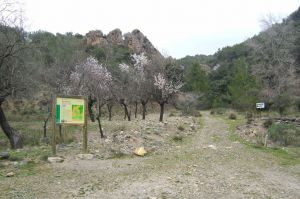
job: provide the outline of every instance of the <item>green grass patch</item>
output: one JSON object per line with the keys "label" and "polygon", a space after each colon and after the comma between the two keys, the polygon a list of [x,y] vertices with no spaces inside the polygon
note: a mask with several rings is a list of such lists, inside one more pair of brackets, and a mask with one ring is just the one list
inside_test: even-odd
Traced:
{"label": "green grass patch", "polygon": [[47,159],[44,157],[47,157],[51,155],[51,147],[49,146],[45,147],[37,147],[27,148],[20,150],[9,150],[10,157],[8,158],[12,161],[20,161],[25,159],[32,160],[43,160]]}
{"label": "green grass patch", "polygon": [[287,147],[283,148],[277,147],[266,147],[247,141],[243,139],[237,134],[236,133],[236,128],[238,125],[245,124],[246,120],[242,117],[238,117],[238,119],[236,120],[231,120],[225,117],[219,117],[229,126],[228,128],[229,132],[228,136],[231,141],[237,141],[245,145],[250,149],[252,150],[270,154],[274,157],[276,157],[276,159],[279,163],[279,164],[287,166],[292,165],[300,164],[300,148],[298,147]]}
{"label": "green grass patch", "polygon": [[222,139],[218,136],[214,136],[213,135],[212,140],[214,143],[219,143]]}
{"label": "green grass patch", "polygon": [[300,148],[294,147],[296,148],[289,147],[287,148],[271,147],[258,146],[254,144],[248,144],[246,145],[256,150],[266,153],[268,153],[276,157],[280,164],[286,166],[300,164]]}

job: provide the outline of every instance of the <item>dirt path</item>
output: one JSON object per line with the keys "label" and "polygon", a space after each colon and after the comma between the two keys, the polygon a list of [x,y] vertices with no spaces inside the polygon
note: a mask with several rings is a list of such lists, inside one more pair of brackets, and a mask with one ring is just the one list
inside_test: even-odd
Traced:
{"label": "dirt path", "polygon": [[168,152],[161,154],[142,157],[102,160],[97,159],[89,160],[77,160],[73,158],[68,158],[61,164],[50,165],[38,175],[23,177],[9,178],[4,182],[0,182],[0,193],[7,193],[4,197],[19,198],[142,198],[248,198],[300,198],[300,184],[299,167],[290,172],[290,168],[279,166],[277,162],[272,159],[272,155],[250,149],[240,143],[229,140],[227,131],[228,127],[223,121],[213,117],[207,113],[203,113],[204,127],[193,135],[174,147]]}

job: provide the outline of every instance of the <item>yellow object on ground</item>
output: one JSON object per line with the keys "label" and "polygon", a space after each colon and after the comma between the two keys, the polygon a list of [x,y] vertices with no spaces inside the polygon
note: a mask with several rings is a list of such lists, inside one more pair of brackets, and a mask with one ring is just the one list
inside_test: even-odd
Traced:
{"label": "yellow object on ground", "polygon": [[148,152],[143,148],[145,147],[138,147],[140,148],[136,148],[134,152],[134,154],[138,155],[139,156],[143,156]]}

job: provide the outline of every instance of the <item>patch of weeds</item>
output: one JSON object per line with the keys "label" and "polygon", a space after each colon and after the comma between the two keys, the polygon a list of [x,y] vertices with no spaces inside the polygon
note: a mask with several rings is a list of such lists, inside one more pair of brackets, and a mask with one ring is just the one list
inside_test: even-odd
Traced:
{"label": "patch of weeds", "polygon": [[225,114],[227,109],[223,108],[216,108],[215,110],[216,114],[223,115]]}
{"label": "patch of weeds", "polygon": [[291,145],[296,146],[300,146],[300,130],[296,125],[292,124],[278,123],[280,124],[273,124],[268,128],[268,132],[271,140],[274,142],[278,143],[280,145],[284,146]]}
{"label": "patch of weeds", "polygon": [[263,134],[259,133],[260,134],[256,135],[256,144],[259,146],[264,146],[265,142],[265,136]]}
{"label": "patch of weeds", "polygon": [[201,117],[203,115],[198,111],[193,111],[193,114],[191,114],[195,117]]}
{"label": "patch of weeds", "polygon": [[172,136],[172,140],[176,142],[182,142],[183,140],[183,136],[181,135],[177,135],[179,134]]}
{"label": "patch of weeds", "polygon": [[25,134],[24,135],[24,145],[35,146],[36,146],[40,145],[40,141],[41,133],[39,130],[29,130],[31,131]]}
{"label": "patch of weeds", "polygon": [[116,125],[111,128],[111,132],[116,132],[125,131],[127,129],[126,125],[122,124],[120,125]]}
{"label": "patch of weeds", "polygon": [[185,129],[183,125],[179,125],[178,127],[177,125],[177,129],[181,131],[184,131]]}
{"label": "patch of weeds", "polygon": [[232,120],[236,120],[237,118],[237,114],[233,112],[229,113],[229,114],[228,118]]}
{"label": "patch of weeds", "polygon": [[191,172],[185,172],[184,175],[189,176],[191,175]]}
{"label": "patch of weeds", "polygon": [[47,161],[49,156],[48,154],[45,154],[40,156],[40,160],[45,161]]}
{"label": "patch of weeds", "polygon": [[222,139],[218,136],[214,136],[213,135],[212,140],[214,143],[219,143],[221,140]]}
{"label": "patch of weeds", "polygon": [[41,156],[50,155],[51,152],[50,147],[36,147],[32,148],[17,150],[13,150],[9,151],[10,155],[10,158],[8,158],[12,161],[20,161],[26,159],[40,159]]}
{"label": "patch of weeds", "polygon": [[169,117],[172,117],[176,116],[176,112],[172,111],[169,113]]}
{"label": "patch of weeds", "polygon": [[19,167],[21,171],[20,174],[23,175],[28,176],[36,174],[36,172],[35,168],[37,164],[33,161],[28,161],[27,163]]}
{"label": "patch of weeds", "polygon": [[123,158],[127,156],[127,154],[123,153],[121,150],[117,149],[111,149],[111,154],[110,159],[118,159]]}
{"label": "patch of weeds", "polygon": [[247,112],[245,116],[246,120],[247,119],[253,118],[253,113],[251,112]]}
{"label": "patch of weeds", "polygon": [[245,116],[245,117],[247,120],[247,124],[251,124],[254,120],[253,117],[253,113],[251,112],[247,112]]}
{"label": "patch of weeds", "polygon": [[263,126],[266,128],[268,128],[273,124],[273,120],[270,118],[269,118],[263,122]]}
{"label": "patch of weeds", "polygon": [[260,144],[260,145],[247,141],[243,139],[237,134],[235,132],[236,127],[241,124],[245,123],[245,119],[241,119],[239,116],[240,119],[234,120],[230,120],[226,118],[222,118],[229,126],[228,131],[229,129],[229,139],[233,141],[238,141],[243,144],[247,146],[249,149],[254,150],[258,150],[265,153],[269,153],[273,156],[276,157],[278,162],[282,165],[288,166],[291,165],[300,164],[300,148],[298,147],[278,148],[280,147],[265,147]]}

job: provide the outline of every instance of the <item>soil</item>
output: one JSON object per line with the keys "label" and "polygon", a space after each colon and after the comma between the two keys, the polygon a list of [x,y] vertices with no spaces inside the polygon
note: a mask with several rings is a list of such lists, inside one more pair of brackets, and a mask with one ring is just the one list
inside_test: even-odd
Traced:
{"label": "soil", "polygon": [[[173,141],[170,136],[166,137],[155,134],[149,136],[161,141],[157,146],[158,149],[141,157],[130,155],[126,155],[119,158],[106,158],[96,154],[101,153],[105,144],[112,145],[113,141],[97,141],[96,132],[90,134],[88,139],[93,140],[90,144],[90,152],[96,155],[92,160],[83,160],[76,158],[77,151],[73,149],[71,153],[66,150],[59,151],[65,158],[65,162],[52,164],[48,163],[39,167],[34,175],[3,178],[0,182],[0,198],[121,198],[137,198],[141,199],[170,198],[289,198],[300,198],[300,165],[283,166],[270,154],[251,149],[243,144],[229,139],[228,127],[223,120],[211,115],[207,112],[203,112],[200,125],[194,131],[187,128],[184,132],[182,141]],[[162,131],[165,125],[170,127],[178,125],[178,120],[168,117],[168,124],[161,124]],[[187,126],[194,121],[198,124],[200,118],[184,118],[182,122]],[[146,143],[140,138],[137,142],[130,142],[132,148]],[[177,129],[173,128],[174,133],[179,134]],[[107,140],[112,140],[114,135],[110,136]],[[141,127],[139,133],[143,131]]]}

